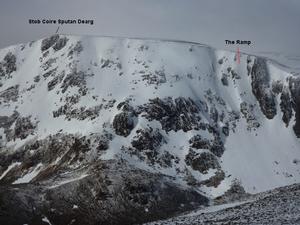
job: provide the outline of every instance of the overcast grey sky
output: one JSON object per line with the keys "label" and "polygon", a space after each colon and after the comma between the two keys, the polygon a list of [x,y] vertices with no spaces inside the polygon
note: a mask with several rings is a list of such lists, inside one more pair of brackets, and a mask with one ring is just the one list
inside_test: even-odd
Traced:
{"label": "overcast grey sky", "polygon": [[225,49],[224,39],[239,39],[250,40],[255,43],[250,47],[242,47],[243,51],[251,52],[256,51],[270,51],[290,53],[300,53],[300,0],[191,0],[25,0],[0,0],[0,48],[13,44],[38,39],[49,35],[55,32],[57,25],[29,25],[27,20],[33,18],[66,19],[94,19],[96,23],[92,26],[88,25],[66,25],[62,27],[61,32],[71,34],[80,34],[153,38],[176,39],[199,42]]}

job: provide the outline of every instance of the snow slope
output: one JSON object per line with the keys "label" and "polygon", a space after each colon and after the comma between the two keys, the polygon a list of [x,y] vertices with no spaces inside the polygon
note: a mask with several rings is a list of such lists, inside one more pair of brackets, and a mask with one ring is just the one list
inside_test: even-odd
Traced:
{"label": "snow slope", "polygon": [[[83,179],[92,172],[88,170],[96,161],[123,160],[138,169],[172,178],[175,183],[185,188],[192,188],[203,195],[212,198],[223,195],[237,180],[247,193],[256,193],[299,182],[300,178],[300,142],[297,133],[299,112],[297,96],[299,78],[284,68],[264,58],[242,53],[239,65],[234,52],[219,50],[202,44],[182,42],[104,37],[58,35],[24,44],[13,46],[0,50],[0,167],[0,182],[13,185],[40,182],[46,182],[52,189]],[[77,145],[89,149],[78,152],[71,147],[77,137],[86,139]],[[50,148],[53,139],[57,139],[54,146],[67,145],[63,148]],[[75,173],[64,180],[63,173]]]}

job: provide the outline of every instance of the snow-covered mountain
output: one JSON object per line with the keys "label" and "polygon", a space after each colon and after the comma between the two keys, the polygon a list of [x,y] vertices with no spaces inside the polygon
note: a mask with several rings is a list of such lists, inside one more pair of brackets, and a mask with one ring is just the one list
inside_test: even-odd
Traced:
{"label": "snow-covered mountain", "polygon": [[45,39],[8,47],[0,51],[0,224],[42,224],[128,224],[145,222],[168,217],[179,212],[210,204],[211,200],[226,201],[235,196],[233,190],[239,190],[239,195],[248,195],[299,182],[300,176],[300,77],[292,73],[266,58],[241,53],[240,64],[234,52],[219,50],[198,43],[104,37],[88,37],[55,35]]}

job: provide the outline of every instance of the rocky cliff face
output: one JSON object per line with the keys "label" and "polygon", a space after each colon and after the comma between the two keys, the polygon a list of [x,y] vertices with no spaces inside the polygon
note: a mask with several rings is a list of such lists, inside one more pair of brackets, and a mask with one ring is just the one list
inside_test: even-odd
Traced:
{"label": "rocky cliff face", "polygon": [[195,43],[95,37],[81,37],[57,35],[26,44],[9,47],[0,51],[0,224],[40,224],[50,222],[55,224],[135,224],[168,217],[177,213],[209,204],[212,199],[230,198],[233,184],[239,180],[239,194],[255,193],[300,181],[300,141],[300,79],[263,58],[241,54],[241,64],[235,63],[235,53],[217,50]]}

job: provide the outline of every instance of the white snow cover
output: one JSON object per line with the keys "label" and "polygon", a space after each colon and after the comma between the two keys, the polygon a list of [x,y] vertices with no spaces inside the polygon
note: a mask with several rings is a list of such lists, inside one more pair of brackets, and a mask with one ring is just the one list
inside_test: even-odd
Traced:
{"label": "white snow cover", "polygon": [[13,184],[29,183],[34,177],[38,175],[38,174],[41,170],[43,165],[44,164],[40,163],[35,167],[30,169],[30,171],[26,174],[13,182]]}
{"label": "white snow cover", "polygon": [[[62,95],[59,84],[51,91],[46,90],[48,81],[42,76],[42,72],[40,60],[42,56],[41,47],[41,40],[26,44],[13,46],[0,50],[0,62],[9,51],[17,56],[17,71],[12,73],[12,78],[5,81],[0,88],[0,92],[14,85],[19,84],[20,96],[17,101],[0,106],[0,116],[10,116],[16,108],[22,117],[30,116],[39,123],[34,135],[22,140],[18,139],[5,143],[7,147],[16,150],[29,140],[35,137],[42,139],[61,130],[66,133],[88,134],[102,131],[100,124],[113,121],[114,116],[119,112],[116,105],[129,97],[133,98],[132,104],[139,105],[146,103],[148,99],[169,97],[189,97],[200,100],[205,98],[206,91],[209,89],[215,94],[222,97],[226,103],[226,107],[218,109],[239,111],[241,102],[245,101],[249,103],[258,105],[257,101],[251,90],[251,78],[247,74],[247,55],[242,53],[240,63],[236,64],[234,52],[217,50],[207,46],[193,43],[151,40],[102,37],[96,37],[66,36],[69,40],[62,50],[56,52],[51,49],[48,57],[59,58],[47,71],[57,67],[57,75],[63,71],[70,72],[68,65],[71,61],[68,57],[68,50],[78,42],[82,44],[83,50],[79,55],[74,57],[78,69],[94,75],[85,79],[90,92],[81,98],[76,107],[84,106],[89,107],[98,105],[102,97],[108,100],[115,99],[117,104],[109,110],[102,110],[99,117],[94,120],[66,120],[63,116],[54,118],[52,112],[58,109],[63,103],[59,101]],[[292,128],[293,122],[287,128],[281,119],[282,114],[279,108],[275,117],[271,120],[267,119],[257,107],[256,115],[261,125],[256,131],[248,131],[245,119],[241,118],[237,124],[236,132],[229,135],[225,142],[225,152],[219,160],[226,177],[217,188],[207,187],[200,188],[208,195],[215,196],[223,194],[230,186],[233,179],[239,179],[247,192],[254,193],[293,183],[300,182],[300,169],[299,164],[292,163],[294,159],[300,159],[300,140],[296,138]],[[201,131],[177,132],[172,131],[168,133],[161,132],[168,138],[168,143],[161,147],[180,158],[182,163],[189,149],[188,139]],[[154,121],[150,122],[139,116],[136,126],[128,137],[116,136],[110,144],[110,148],[101,156],[104,160],[113,158],[118,154],[123,154],[119,148],[123,145],[128,146],[137,129],[145,127],[147,123],[154,127],[162,128],[160,124]],[[175,168],[154,168],[135,158],[124,154],[123,158],[140,168],[176,177],[179,183],[185,183],[181,176],[177,174]],[[148,84],[141,76],[153,71],[164,71],[166,82],[162,82],[158,87]],[[242,77],[225,87],[220,81],[222,74],[229,66]],[[39,173],[44,165],[38,164],[35,168],[31,168],[27,173],[12,184],[28,183]],[[268,64],[272,80],[284,79],[291,74],[273,64]],[[121,64],[121,69],[114,64],[110,67],[102,67],[103,61],[108,59]],[[210,177],[214,170],[205,175],[193,170],[193,175],[199,180]],[[31,90],[27,91],[36,75],[41,76],[41,81]],[[77,93],[78,89],[74,87],[68,89],[67,94]],[[2,173],[0,179],[12,168],[18,164],[12,165]],[[53,186],[62,185],[73,180],[69,180]],[[224,57],[224,61],[221,65],[217,61]],[[97,101],[91,98],[98,95]],[[84,175],[75,179],[80,179],[88,175]],[[203,119],[210,120],[203,115]],[[202,132],[201,135],[209,135]],[[178,165],[183,168],[184,164]]]}
{"label": "white snow cover", "polygon": [[49,220],[45,215],[42,219],[42,221],[49,224],[50,225],[51,225],[51,224]]}
{"label": "white snow cover", "polygon": [[13,163],[9,166],[8,167],[1,175],[0,178],[0,180],[5,177],[8,172],[15,167],[20,165],[22,163],[20,162],[15,162]]}
{"label": "white snow cover", "polygon": [[55,184],[49,187],[49,189],[55,188],[63,185],[66,184],[79,180],[80,180],[88,176],[88,174],[81,174],[81,175],[75,178],[67,179],[65,179],[65,180]]}

